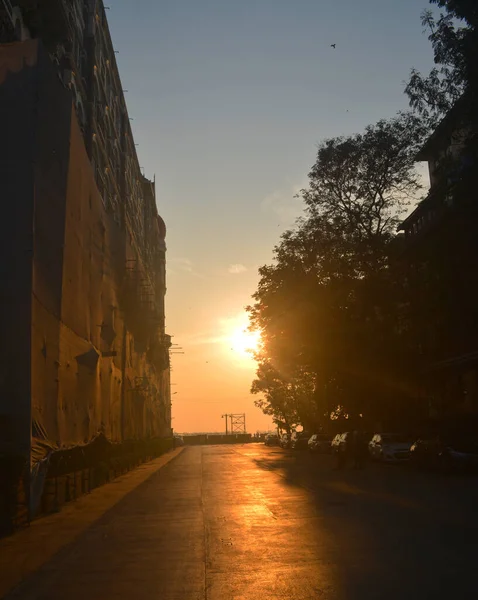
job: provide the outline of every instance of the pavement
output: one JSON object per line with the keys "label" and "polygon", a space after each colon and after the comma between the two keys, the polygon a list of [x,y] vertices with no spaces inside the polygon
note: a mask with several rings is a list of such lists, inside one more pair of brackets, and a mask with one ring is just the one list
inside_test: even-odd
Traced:
{"label": "pavement", "polygon": [[[0,542],[0,586],[10,572],[8,600],[144,599],[177,600],[307,600],[311,599],[344,600],[418,600],[478,597],[478,479],[464,476],[446,477],[435,474],[415,472],[400,465],[369,465],[364,471],[335,471],[330,458],[252,444],[241,446],[218,446],[188,447],[170,457],[120,478],[117,495],[113,484],[109,484],[77,502],[60,513],[37,522],[30,529]],[[19,577],[18,555],[27,567]]]}

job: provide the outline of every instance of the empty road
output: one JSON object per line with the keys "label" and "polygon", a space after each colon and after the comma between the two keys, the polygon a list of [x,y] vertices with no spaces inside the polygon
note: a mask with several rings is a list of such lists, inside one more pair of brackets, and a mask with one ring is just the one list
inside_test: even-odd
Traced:
{"label": "empty road", "polygon": [[316,457],[255,444],[240,446],[189,447],[133,490],[6,597],[10,600],[105,600],[109,599],[166,600],[302,600],[323,599],[372,600],[434,600],[478,597],[478,483],[476,479],[416,473],[401,467],[373,465],[363,471],[334,472],[329,457]]}

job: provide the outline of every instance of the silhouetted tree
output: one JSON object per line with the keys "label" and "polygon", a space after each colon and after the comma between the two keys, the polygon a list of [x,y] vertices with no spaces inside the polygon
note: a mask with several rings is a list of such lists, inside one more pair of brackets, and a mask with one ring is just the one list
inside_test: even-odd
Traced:
{"label": "silhouetted tree", "polygon": [[311,424],[315,419],[313,399],[314,381],[305,373],[286,376],[275,369],[270,361],[264,359],[260,362],[257,372],[257,378],[252,382],[251,393],[262,395],[255,402],[256,406],[260,408],[264,413],[273,417],[273,422],[280,428],[290,433],[299,424]]}
{"label": "silhouetted tree", "polygon": [[400,213],[420,189],[418,177],[414,169],[414,157],[423,129],[419,119],[404,114],[368,127],[363,134],[326,140],[319,147],[316,162],[309,175],[310,186],[301,192],[306,204],[305,215],[294,230],[287,231],[274,251],[275,264],[261,267],[259,286],[253,297],[255,302],[248,308],[252,326],[261,330],[264,344],[258,359],[260,363],[253,391],[262,391],[265,376],[263,364],[271,365],[278,375],[277,388],[298,377],[305,377],[314,383],[311,397],[315,421],[339,414],[377,414],[385,394],[402,393],[404,353],[399,345],[400,333],[401,282],[390,265],[398,244],[394,234]]}
{"label": "silhouetted tree", "polygon": [[[412,108],[420,114],[431,129],[435,128],[438,122],[452,107],[465,91],[474,98],[475,106],[478,92],[478,3],[474,0],[429,0],[430,4],[437,5],[441,11],[435,16],[432,10],[427,10],[422,13],[422,23],[428,32],[434,55],[435,66],[426,77],[415,69],[412,70],[406,90]],[[470,118],[477,111],[470,111]]]}
{"label": "silhouetted tree", "polygon": [[394,233],[402,215],[420,188],[418,175],[414,168],[415,157],[418,149],[422,143],[425,130],[419,118],[409,113],[403,113],[392,119],[382,120],[367,127],[363,133],[350,136],[327,139],[319,145],[316,162],[309,174],[309,187],[301,192],[310,215],[320,215],[343,230],[348,236],[366,243],[373,247],[378,239],[379,244]]}

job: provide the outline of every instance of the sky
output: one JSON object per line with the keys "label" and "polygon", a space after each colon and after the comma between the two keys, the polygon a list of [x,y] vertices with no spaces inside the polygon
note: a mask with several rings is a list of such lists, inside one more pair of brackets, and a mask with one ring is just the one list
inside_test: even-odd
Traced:
{"label": "sky", "polygon": [[367,125],[408,107],[403,84],[413,66],[425,72],[432,66],[432,51],[420,22],[420,14],[428,5],[424,0],[148,0],[107,0],[108,18],[136,143],[140,162],[147,177],[156,178],[157,207],[167,226],[167,272],[166,327],[178,349],[172,356],[173,429],[178,432],[223,431],[223,413],[245,413],[249,432],[269,429],[272,421],[257,409],[249,392],[256,368],[240,332],[248,325],[245,310],[258,284],[258,266],[272,262],[273,250],[284,230],[291,227],[304,208],[295,193],[307,184],[307,175],[315,161],[316,146],[323,138],[359,132]]}

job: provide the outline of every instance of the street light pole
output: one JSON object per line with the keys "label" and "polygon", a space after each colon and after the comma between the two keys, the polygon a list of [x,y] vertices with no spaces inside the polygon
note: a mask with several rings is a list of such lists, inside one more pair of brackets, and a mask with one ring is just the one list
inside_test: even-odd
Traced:
{"label": "street light pole", "polygon": [[225,432],[227,436],[228,434],[228,414],[226,414],[222,415],[222,418],[225,418]]}

